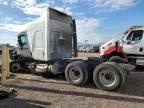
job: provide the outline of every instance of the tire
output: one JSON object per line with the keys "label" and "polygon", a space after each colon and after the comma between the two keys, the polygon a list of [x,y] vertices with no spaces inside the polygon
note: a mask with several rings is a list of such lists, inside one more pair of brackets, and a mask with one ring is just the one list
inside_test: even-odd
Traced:
{"label": "tire", "polygon": [[69,63],[66,68],[65,71],[65,75],[66,79],[69,83],[69,84],[77,86],[81,86],[85,84],[88,80],[89,75],[88,74],[87,64],[85,62],[81,61],[74,61],[76,62]]}
{"label": "tire", "polygon": [[[91,68],[91,67],[88,62],[81,62],[82,67],[83,65],[83,69],[85,69],[86,73],[86,77],[84,83],[85,84],[89,81],[91,80],[92,76],[92,72],[93,72]],[[87,76],[88,76],[88,77],[87,78]]]}
{"label": "tire", "polygon": [[87,70],[88,68],[89,80],[92,80],[93,78],[93,72],[95,68],[96,67],[100,64],[104,62],[100,59],[98,58],[92,58],[91,60],[91,58],[86,61],[86,62],[88,66]]}
{"label": "tire", "polygon": [[20,72],[21,68],[21,65],[17,62],[14,61],[10,63],[10,72],[17,73],[15,72]]}
{"label": "tire", "polygon": [[[110,58],[109,61],[113,62],[117,63],[121,63],[128,64],[128,61],[127,61],[123,58],[119,56],[114,56]],[[129,75],[129,72],[124,72],[123,70],[122,74],[127,74],[125,75],[126,77],[128,73]],[[110,63],[111,62],[109,62],[109,63]],[[116,64],[115,63],[115,65],[116,65]]]}
{"label": "tire", "polygon": [[122,77],[122,82],[121,86],[125,83],[127,76],[129,73],[130,72],[128,72],[121,67],[121,64],[123,63],[118,64],[114,62],[105,62],[105,64],[109,64],[114,66],[120,73],[120,74]]}
{"label": "tire", "polygon": [[104,62],[106,63],[103,63],[96,67],[93,73],[93,80],[96,86],[100,89],[108,91],[112,91],[116,90],[122,86],[125,80],[124,74],[123,74],[122,70],[119,70],[121,69],[117,67],[115,63],[110,62],[110,63],[108,62]]}
{"label": "tire", "polygon": [[113,56],[109,58],[109,62],[110,61],[117,63],[128,63],[126,60],[121,57],[117,56]]}
{"label": "tire", "polygon": [[10,93],[6,91],[2,91],[1,89],[0,94],[0,99],[4,99],[9,97],[11,93]]}
{"label": "tire", "polygon": [[92,58],[88,58],[87,62],[89,65],[92,71],[96,68],[95,67],[104,62],[103,60],[97,57],[90,57]]}

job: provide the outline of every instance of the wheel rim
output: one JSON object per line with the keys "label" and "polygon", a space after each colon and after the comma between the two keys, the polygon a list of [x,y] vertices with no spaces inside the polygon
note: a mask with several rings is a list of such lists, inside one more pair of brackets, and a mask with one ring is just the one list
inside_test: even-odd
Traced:
{"label": "wheel rim", "polygon": [[81,73],[79,69],[75,67],[72,67],[69,71],[69,76],[71,80],[75,81],[79,81],[81,78]]}
{"label": "wheel rim", "polygon": [[11,68],[12,70],[10,71],[14,72],[18,72],[20,69],[20,65],[18,64],[13,64]]}
{"label": "wheel rim", "polygon": [[101,84],[107,87],[111,87],[111,86],[115,85],[117,77],[115,73],[115,72],[108,70],[102,70],[99,74],[99,80]]}

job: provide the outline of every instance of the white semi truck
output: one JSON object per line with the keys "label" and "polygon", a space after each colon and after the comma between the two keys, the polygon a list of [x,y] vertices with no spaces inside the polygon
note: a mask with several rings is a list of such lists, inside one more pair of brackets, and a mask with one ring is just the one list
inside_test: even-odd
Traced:
{"label": "white semi truck", "polygon": [[[131,64],[138,66],[140,66],[138,65],[144,66],[144,26],[134,26],[130,27],[124,34],[123,37],[119,40],[114,40],[114,39],[108,42],[101,46],[100,50],[101,54],[101,57],[104,58],[116,61],[122,61],[122,59],[130,63]],[[122,58],[119,58],[120,57]]]}
{"label": "white semi truck", "polygon": [[[41,19],[37,21],[31,23],[27,25],[23,31],[18,34],[18,46],[13,53],[13,58],[12,56],[13,61],[11,63],[11,71],[13,72],[24,71],[24,69],[29,69],[33,71],[40,67],[45,70],[48,74],[52,74],[56,75],[64,73],[67,81],[71,84],[74,85],[84,85],[89,79],[93,78],[93,80],[97,87],[101,89],[110,91],[115,90],[121,87],[125,81],[127,75],[130,69],[133,69],[130,65],[122,63],[120,64],[115,63],[111,62],[105,62],[103,59],[99,58],[89,58],[86,60],[78,59],[77,56],[77,40],[76,29],[75,20],[70,16],[64,13],[51,8],[48,8],[44,13]],[[128,66],[131,68],[125,68],[125,66],[128,67]]]}

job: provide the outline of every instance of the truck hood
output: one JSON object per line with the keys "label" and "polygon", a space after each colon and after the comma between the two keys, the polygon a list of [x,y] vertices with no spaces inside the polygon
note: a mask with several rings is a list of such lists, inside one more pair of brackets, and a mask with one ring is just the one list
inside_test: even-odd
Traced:
{"label": "truck hood", "polygon": [[115,42],[119,41],[115,39],[113,39],[107,42],[102,45],[101,45],[100,49],[104,49],[113,44],[115,44]]}
{"label": "truck hood", "polygon": [[107,48],[112,46],[116,44],[115,43],[119,40],[113,39],[109,41],[102,45],[101,45],[100,50],[101,56],[106,48],[107,50]]}

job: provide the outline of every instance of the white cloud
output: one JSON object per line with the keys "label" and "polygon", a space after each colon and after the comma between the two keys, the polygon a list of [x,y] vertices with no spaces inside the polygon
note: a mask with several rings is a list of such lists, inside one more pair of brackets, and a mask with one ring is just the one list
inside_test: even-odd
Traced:
{"label": "white cloud", "polygon": [[100,28],[100,20],[93,18],[88,18],[90,19],[86,18],[85,19],[81,19],[76,21],[77,26],[77,30],[78,40],[80,42],[84,42],[86,40],[92,41],[94,39],[98,39],[99,37],[98,38],[96,34],[96,30],[99,26]]}
{"label": "white cloud", "polygon": [[61,7],[53,7],[58,10],[66,13],[70,15],[74,14],[73,13],[71,7],[65,7],[67,8]]}
{"label": "white cloud", "polygon": [[94,0],[62,0],[64,4],[65,3],[72,4],[82,2],[92,2]]}
{"label": "white cloud", "polygon": [[1,23],[0,25],[0,29],[3,30],[11,31],[14,32],[18,32],[22,30],[22,25],[18,24],[16,24],[10,23],[12,24],[8,23]]}
{"label": "white cloud", "polygon": [[123,9],[128,8],[135,5],[137,1],[138,3],[138,0],[95,0],[94,3],[94,7],[98,8],[105,9],[105,11],[113,11]]}
{"label": "white cloud", "polygon": [[13,3],[13,5],[19,8],[31,7],[37,5],[37,4],[36,0],[15,0],[11,3]]}
{"label": "white cloud", "polygon": [[78,42],[82,42],[83,44],[87,39],[88,41],[88,43],[95,44],[95,43],[104,42],[108,41],[112,39],[120,39],[120,36],[116,36],[115,34],[109,34],[99,33],[98,30],[99,29],[102,27],[101,23],[101,19],[90,18],[86,18],[84,19],[76,20],[77,28],[77,34]]}
{"label": "white cloud", "polygon": [[10,17],[5,17],[6,22],[7,21],[10,21],[14,18]]}
{"label": "white cloud", "polygon": [[15,0],[11,1],[7,0],[0,0],[0,4],[4,4],[4,2],[8,2],[7,3],[9,2],[9,5],[13,7],[15,7],[23,11],[25,14],[32,15],[40,16],[43,12],[44,11],[49,7],[52,7],[50,6],[54,7],[54,8],[67,13],[71,15],[72,15],[71,7],[61,6],[62,7],[55,6],[55,1],[53,0],[47,0],[41,3],[37,3],[37,1],[35,0]]}
{"label": "white cloud", "polygon": [[[85,19],[81,19],[76,21],[79,29],[81,32],[84,30],[88,32],[92,30],[94,30],[98,27],[100,26],[100,20],[93,18],[83,18]],[[92,29],[89,29],[90,26]]]}
{"label": "white cloud", "polygon": [[55,0],[46,0],[45,3],[47,3],[51,5],[55,5]]}
{"label": "white cloud", "polygon": [[52,2],[48,1],[50,2],[38,3],[37,4],[36,0],[16,0],[18,1],[13,1],[12,4],[12,6],[14,6],[18,8],[24,12],[26,14],[32,15],[36,15],[40,16],[43,11],[52,4],[54,4],[53,0]]}
{"label": "white cloud", "polygon": [[0,44],[5,44],[10,43],[10,45],[16,45],[17,41],[17,37],[15,36],[11,36],[8,34],[0,34],[1,35],[0,38],[1,42],[0,40]]}
{"label": "white cloud", "polygon": [[79,0],[63,0],[64,3],[68,3],[71,4],[79,2]]}
{"label": "white cloud", "polygon": [[2,39],[6,36],[8,36],[8,34],[4,33],[0,33],[0,38]]}
{"label": "white cloud", "polygon": [[8,2],[6,0],[5,2],[4,0],[3,5],[8,6]]}
{"label": "white cloud", "polygon": [[0,30],[5,30],[13,32],[20,32],[24,30],[26,26],[33,22],[33,21],[37,21],[41,20],[41,17],[38,17],[34,19],[29,18],[25,20],[27,21],[12,21],[12,23],[6,23],[8,22],[4,23],[0,23]]}
{"label": "white cloud", "polygon": [[3,5],[8,6],[8,4],[9,0],[0,0],[0,4]]}
{"label": "white cloud", "polygon": [[46,8],[54,5],[55,3],[55,1],[53,0],[46,0],[46,1],[41,3],[37,3],[37,0],[0,0],[0,4],[2,5],[6,5],[9,6],[7,5],[14,7],[16,7],[21,10],[26,14],[32,15],[36,15],[40,16],[40,15],[44,10]]}
{"label": "white cloud", "polygon": [[138,2],[141,0],[63,0],[63,3],[68,4],[84,3],[84,2],[88,4],[88,5],[97,8],[95,9],[100,8],[100,11],[107,11],[105,12],[109,11],[108,12],[119,10],[128,8],[133,6]]}

